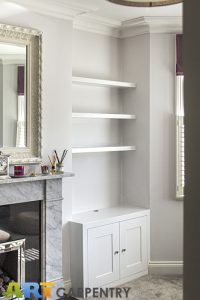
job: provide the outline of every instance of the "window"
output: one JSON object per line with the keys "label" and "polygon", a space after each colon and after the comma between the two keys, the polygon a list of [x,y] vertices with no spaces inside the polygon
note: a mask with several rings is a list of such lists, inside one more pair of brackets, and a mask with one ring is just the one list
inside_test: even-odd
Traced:
{"label": "window", "polygon": [[184,195],[185,175],[185,165],[184,144],[185,144],[184,137],[184,77],[183,75],[179,75],[175,77],[177,81],[176,88],[177,86],[176,102],[176,197],[181,199]]}

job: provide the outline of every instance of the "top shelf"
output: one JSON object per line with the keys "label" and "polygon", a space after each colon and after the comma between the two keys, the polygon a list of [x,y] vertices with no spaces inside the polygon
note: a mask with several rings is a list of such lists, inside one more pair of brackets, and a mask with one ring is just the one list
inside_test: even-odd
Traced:
{"label": "top shelf", "polygon": [[106,80],[90,78],[82,77],[77,77],[73,76],[72,79],[72,83],[77,84],[89,85],[104,86],[110,87],[125,88],[134,88],[136,87],[136,83],[125,82],[115,81]]}

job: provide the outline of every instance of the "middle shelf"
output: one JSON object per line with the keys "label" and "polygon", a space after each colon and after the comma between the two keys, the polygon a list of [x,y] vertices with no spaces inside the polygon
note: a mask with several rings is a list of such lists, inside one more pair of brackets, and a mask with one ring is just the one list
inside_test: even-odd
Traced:
{"label": "middle shelf", "polygon": [[73,114],[72,112],[72,117],[75,118],[80,118],[103,119],[136,119],[136,116],[133,114],[116,114],[94,113],[80,113],[74,112]]}

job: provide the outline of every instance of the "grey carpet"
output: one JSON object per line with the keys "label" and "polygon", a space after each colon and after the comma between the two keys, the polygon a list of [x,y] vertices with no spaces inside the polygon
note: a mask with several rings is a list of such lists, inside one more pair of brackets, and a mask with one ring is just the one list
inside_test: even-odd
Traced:
{"label": "grey carpet", "polygon": [[[133,300],[182,300],[183,298],[183,293],[182,288],[183,290],[182,281],[182,277],[162,276],[163,277],[159,276],[148,275],[127,283],[119,287],[121,288],[126,287],[130,287],[131,289],[129,293],[128,299]],[[109,300],[116,299],[126,299],[124,292],[122,298],[117,298],[113,297],[105,298]],[[90,300],[103,299],[101,298],[93,298],[89,297],[88,299]]]}
{"label": "grey carpet", "polygon": [[122,287],[131,287],[131,289],[129,295],[129,299],[134,300],[182,300],[183,298],[183,292],[182,277],[168,277],[166,276],[164,277],[148,275],[123,285]]}

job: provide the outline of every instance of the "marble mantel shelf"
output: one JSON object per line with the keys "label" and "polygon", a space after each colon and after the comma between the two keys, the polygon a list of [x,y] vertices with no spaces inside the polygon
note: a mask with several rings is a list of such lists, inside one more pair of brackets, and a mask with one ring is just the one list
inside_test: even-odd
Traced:
{"label": "marble mantel shelf", "polygon": [[4,179],[0,179],[0,185],[3,184],[21,183],[22,182],[39,181],[48,180],[59,179],[67,177],[74,177],[75,175],[76,174],[72,173],[67,172],[63,174],[47,175],[42,175],[32,176],[21,178],[16,178]]}

